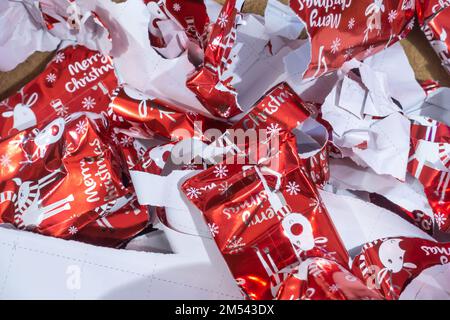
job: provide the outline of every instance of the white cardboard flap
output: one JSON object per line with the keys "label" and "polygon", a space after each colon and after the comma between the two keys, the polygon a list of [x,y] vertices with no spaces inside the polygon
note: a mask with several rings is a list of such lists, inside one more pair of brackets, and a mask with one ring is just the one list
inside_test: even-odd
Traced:
{"label": "white cardboard flap", "polygon": [[205,242],[199,238],[170,231],[167,235],[172,247],[183,253],[166,254],[104,248],[73,241],[69,241],[43,236],[29,232],[0,228],[0,299],[239,299],[243,298],[215,244],[212,240]]}

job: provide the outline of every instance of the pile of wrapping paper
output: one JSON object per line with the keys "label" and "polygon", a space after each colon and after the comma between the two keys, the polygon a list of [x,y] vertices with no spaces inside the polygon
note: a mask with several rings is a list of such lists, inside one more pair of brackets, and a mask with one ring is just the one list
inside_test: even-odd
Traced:
{"label": "pile of wrapping paper", "polygon": [[[36,51],[54,51],[54,57],[41,73],[0,103],[0,223],[28,232],[123,249],[134,237],[154,231],[159,224],[195,234],[198,230],[182,229],[185,216],[197,217],[209,230],[207,237],[213,237],[245,299],[398,299],[406,295],[405,288],[414,281],[427,288],[427,297],[450,298],[450,217],[450,90],[433,80],[418,82],[399,41],[412,30],[421,28],[444,66],[450,73],[450,0],[313,0],[269,1],[263,16],[241,12],[245,1],[227,0],[223,5],[203,0],[133,0],[117,3],[106,0],[5,0],[0,2],[0,71],[10,71]],[[399,225],[406,226],[403,234],[393,230]]]}

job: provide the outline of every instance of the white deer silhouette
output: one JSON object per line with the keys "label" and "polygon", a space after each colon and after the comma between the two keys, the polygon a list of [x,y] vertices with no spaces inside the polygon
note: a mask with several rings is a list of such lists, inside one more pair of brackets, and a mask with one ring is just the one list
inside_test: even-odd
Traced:
{"label": "white deer silhouette", "polygon": [[[304,252],[311,250],[317,245],[322,245],[328,242],[328,239],[324,237],[314,237],[311,223],[305,216],[300,213],[292,212],[281,192],[278,191],[281,185],[281,179],[282,175],[276,171],[266,167],[259,168],[255,167],[257,173],[267,194],[271,206],[276,213],[281,223],[284,233],[289,240],[297,256]],[[263,172],[274,176],[278,179],[274,191],[269,187],[265,178],[264,177]],[[248,167],[244,167],[244,172],[250,168]],[[333,252],[329,254],[334,254]]]}
{"label": "white deer silhouette", "polygon": [[11,191],[5,191],[0,194],[0,204],[6,201],[10,201],[14,203],[15,211],[14,219],[17,227],[23,229],[27,227],[34,227],[39,226],[41,222],[60,213],[71,209],[70,202],[74,201],[74,196],[71,194],[65,198],[42,207],[41,189],[54,182],[58,179],[57,175],[62,172],[60,168],[45,176],[37,181],[23,181],[19,178],[14,178],[13,180],[19,188],[16,194]]}
{"label": "white deer silhouette", "polygon": [[21,131],[34,126],[38,123],[35,115],[31,107],[37,102],[38,98],[38,93],[32,93],[28,99],[25,103],[26,96],[23,92],[23,87],[20,91],[22,98],[22,102],[17,104],[12,111],[7,111],[2,113],[2,117],[8,118],[13,117],[13,129],[18,129],[16,130]]}

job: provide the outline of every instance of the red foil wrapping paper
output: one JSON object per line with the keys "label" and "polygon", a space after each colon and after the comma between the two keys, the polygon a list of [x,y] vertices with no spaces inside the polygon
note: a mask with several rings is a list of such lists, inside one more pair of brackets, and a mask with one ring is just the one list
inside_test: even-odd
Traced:
{"label": "red foil wrapping paper", "polygon": [[126,199],[126,204],[116,209],[113,205],[109,210],[113,212],[107,212],[96,220],[88,224],[79,231],[72,239],[97,245],[111,247],[119,247],[140,233],[149,225],[149,212],[147,206],[140,206],[135,196],[131,200]]}
{"label": "red foil wrapping paper", "polygon": [[253,160],[259,156],[259,148],[262,144],[257,145],[253,144],[247,139],[239,139],[238,135],[250,132],[261,140],[268,137],[285,133],[291,131],[308,118],[310,111],[306,108],[304,103],[287,83],[281,83],[268,91],[253,107],[251,111],[244,116],[241,120],[236,123],[219,138],[214,145],[220,145],[232,148],[227,154],[243,153],[248,157]]}
{"label": "red foil wrapping paper", "polygon": [[298,156],[295,138],[291,133],[280,135],[280,151],[273,157],[279,157],[275,167],[270,163],[261,163],[257,165],[249,165],[221,163],[187,180],[182,187],[187,197],[201,210],[211,229],[212,234],[237,282],[249,299],[271,299],[275,297],[281,285],[301,260],[313,257],[320,257],[335,260],[345,266],[350,259],[322,203],[315,186],[301,169],[301,162]]}
{"label": "red foil wrapping paper", "polygon": [[173,149],[175,145],[174,143],[167,143],[169,144],[160,145],[149,148],[140,158],[140,160],[134,168],[133,170],[150,173],[152,174],[161,175],[166,163],[170,157]]}
{"label": "red foil wrapping paper", "polygon": [[394,0],[390,1],[376,0],[313,1],[309,0],[291,0],[289,5],[305,23],[311,40],[311,62],[308,69],[304,74],[305,78],[317,77],[337,69],[345,62],[353,58],[363,59],[394,43],[406,35],[413,27],[413,19],[415,12],[415,0]]}
{"label": "red foil wrapping paper", "polygon": [[0,138],[6,138],[22,130],[39,125],[44,125],[59,117],[64,117],[72,113],[82,111],[97,113],[106,112],[110,99],[110,93],[116,88],[117,83],[111,59],[109,57],[81,46],[70,46],[57,52],[53,59],[42,73],[23,87],[18,93],[0,102]]}
{"label": "red foil wrapping paper", "polygon": [[443,9],[450,6],[450,1],[448,0],[416,0],[416,11],[418,19],[420,25],[423,25],[424,23],[425,22]]}
{"label": "red foil wrapping paper", "polygon": [[450,33],[450,8],[446,8],[441,10],[426,22],[422,27],[423,30],[426,36],[434,50],[441,60],[444,68],[450,74],[450,35],[447,33]]}
{"label": "red foil wrapping paper", "polygon": [[86,225],[100,217],[104,210],[99,207],[132,193],[130,187],[125,164],[121,156],[103,136],[102,131],[106,130],[104,118],[92,119],[83,114],[75,114],[66,119],[58,118],[47,125],[23,131],[0,143],[1,164],[0,169],[0,189],[0,221],[13,224],[19,228],[24,228],[48,235],[66,238],[71,237]]}
{"label": "red foil wrapping paper", "polygon": [[227,123],[211,119],[194,112],[190,112],[186,113],[181,111],[176,107],[156,99],[148,99],[143,97],[141,100],[129,97],[123,88],[116,90],[111,103],[110,116],[114,121],[115,126],[125,130],[131,134],[128,135],[144,138],[157,137],[173,141],[177,141],[184,138],[195,137],[201,139],[205,139],[203,132],[210,128],[215,128],[223,131],[227,127]]}
{"label": "red foil wrapping paper", "polygon": [[230,84],[232,76],[226,74],[227,66],[233,62],[232,49],[236,41],[236,20],[239,14],[236,8],[236,0],[228,0],[224,5],[220,14],[209,35],[209,39],[204,54],[204,61],[198,70],[191,75],[187,81],[187,87],[194,93],[205,108],[215,116],[225,118],[229,118],[242,112],[237,101],[237,92]]}
{"label": "red foil wrapping paper", "polygon": [[[268,136],[275,135],[285,132],[302,131],[299,127],[308,117],[317,115],[317,109],[312,105],[304,103],[301,99],[287,83],[281,83],[268,91],[243,118],[233,125],[232,129],[236,132],[236,130],[256,130],[256,134],[260,134],[261,130],[265,130]],[[321,149],[306,157],[300,156],[305,172],[312,180],[315,184],[322,185],[329,179],[328,137],[324,137],[325,141],[322,145]],[[245,152],[247,156],[252,157],[252,151],[248,140],[240,141],[229,132],[225,132],[225,134],[219,139],[221,144],[227,146],[233,145],[233,150],[240,152]],[[326,130],[324,126],[323,130],[326,136]],[[303,153],[301,148],[298,153]]]}
{"label": "red foil wrapping paper", "polygon": [[361,254],[354,258],[352,270],[354,274],[365,280],[369,288],[375,289],[386,299],[393,300],[398,298],[410,281],[426,269],[436,265],[448,265],[450,256],[450,243],[440,243],[428,240],[417,238],[408,238],[401,237],[382,239],[364,245]]}
{"label": "red foil wrapping paper", "polygon": [[166,0],[162,1],[156,0],[144,0],[152,15],[151,26],[149,27],[151,43],[157,47],[165,46],[164,40],[158,26],[158,22],[166,19],[170,19],[178,24],[183,29],[184,29],[188,38],[198,45],[203,48],[207,39],[207,34],[209,22],[209,17],[203,0],[186,0],[182,1],[176,0]]}
{"label": "red foil wrapping paper", "polygon": [[439,230],[446,232],[450,232],[450,219],[449,215],[450,197],[450,190],[449,186],[450,180],[450,146],[448,142],[448,133],[450,129],[445,125],[436,121],[431,119],[427,119],[427,123],[420,123],[413,121],[411,127],[411,147],[409,160],[407,169],[409,173],[419,180],[422,184],[429,203],[434,213],[434,218],[435,224]]}
{"label": "red foil wrapping paper", "polygon": [[365,284],[346,269],[341,266],[334,261],[321,258],[313,258],[304,262],[285,280],[278,293],[277,299],[284,300],[377,300],[383,298],[377,292],[368,288]]}

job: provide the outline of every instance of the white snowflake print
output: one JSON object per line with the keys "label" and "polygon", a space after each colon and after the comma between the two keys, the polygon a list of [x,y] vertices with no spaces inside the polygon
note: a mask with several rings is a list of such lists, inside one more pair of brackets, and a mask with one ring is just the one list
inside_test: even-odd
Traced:
{"label": "white snowflake print", "polygon": [[407,27],[408,30],[412,30],[415,24],[415,17],[414,17],[408,22]]}
{"label": "white snowflake print", "polygon": [[188,163],[190,164],[186,164],[182,166],[183,170],[195,170],[197,169],[197,165],[193,163]]}
{"label": "white snowflake print", "polygon": [[221,28],[223,28],[227,25],[228,21],[228,17],[227,17],[226,13],[221,13],[217,20],[218,23]]}
{"label": "white snowflake print", "polygon": [[352,30],[355,25],[355,18],[353,17],[348,21],[348,25],[347,26],[349,30]]}
{"label": "white snowflake print", "polygon": [[398,15],[397,10],[391,10],[388,15],[388,19],[389,23],[393,23],[393,22],[397,17]]}
{"label": "white snowflake print", "polygon": [[273,123],[266,127],[267,133],[271,136],[272,136],[276,134],[280,134],[279,133],[281,129],[281,128],[278,123]]}
{"label": "white snowflake print", "polygon": [[441,229],[441,228],[445,223],[447,219],[444,215],[445,214],[439,213],[434,214],[435,220],[438,225],[439,229]]}
{"label": "white snowflake print", "polygon": [[174,3],[173,6],[173,10],[177,12],[181,11],[181,7],[180,3]]}
{"label": "white snowflake print", "polygon": [[209,223],[208,226],[213,237],[214,237],[219,234],[219,227],[214,223]]}
{"label": "white snowflake print", "polygon": [[221,165],[216,166],[214,170],[214,172],[215,176],[221,179],[227,176],[228,172],[228,170],[226,166],[219,164]]}
{"label": "white snowflake print", "polygon": [[244,248],[246,244],[243,242],[243,238],[241,237],[237,237],[235,234],[232,238],[227,240],[226,249],[230,250],[229,251],[229,254],[235,254],[243,251],[243,247]]}
{"label": "white snowflake print", "polygon": [[82,107],[87,110],[90,110],[94,108],[96,104],[96,103],[95,99],[89,96],[87,97],[85,97],[82,101]]}
{"label": "white snowflake print", "polygon": [[0,157],[0,165],[3,167],[7,167],[11,164],[11,160],[9,156],[5,154],[1,156]]}
{"label": "white snowflake print", "polygon": [[339,291],[339,286],[337,284],[333,284],[331,285],[330,285],[328,289],[329,291],[330,292],[335,293]]}
{"label": "white snowflake print", "polygon": [[63,52],[59,52],[55,55],[54,60],[55,62],[59,64],[60,63],[64,61],[65,57],[64,53]]}
{"label": "white snowflake print", "polygon": [[119,144],[120,143],[118,138],[117,134],[113,132],[111,135],[111,138],[112,140],[115,144]]}
{"label": "white snowflake print", "polygon": [[74,235],[78,232],[78,231],[77,227],[73,226],[70,226],[68,230],[69,234]]}
{"label": "white snowflake print", "polygon": [[50,83],[54,83],[56,80],[56,75],[53,73],[49,73],[46,77],[46,81]]}
{"label": "white snowflake print", "polygon": [[61,117],[65,117],[68,113],[68,107],[64,105],[62,105],[55,110],[57,115]]}
{"label": "white snowflake print", "polygon": [[347,48],[345,51],[344,57],[347,61],[348,60],[352,57],[354,50],[353,48]]}
{"label": "white snowflake print", "polygon": [[82,121],[84,120],[81,121],[76,124],[76,128],[75,130],[77,134],[81,135],[87,132],[87,125],[86,121]]}
{"label": "white snowflake print", "polygon": [[290,183],[289,181],[286,187],[286,191],[292,196],[292,195],[296,195],[300,192],[300,188],[298,184],[294,181],[291,181]]}
{"label": "white snowflake print", "polygon": [[120,140],[120,145],[123,147],[127,147],[131,146],[133,142],[133,138],[127,135],[124,135]]}
{"label": "white snowflake print", "polygon": [[219,190],[221,195],[227,194],[229,190],[230,187],[228,183],[226,182],[222,183],[221,183],[218,189]]}
{"label": "white snowflake print", "polygon": [[336,38],[333,42],[330,48],[331,48],[331,52],[334,54],[336,54],[338,52],[339,48],[341,45],[341,40],[340,38]]}
{"label": "white snowflake print", "polygon": [[189,187],[187,190],[187,196],[191,199],[199,199],[197,198],[201,195],[201,191],[200,193],[199,189],[193,187]]}

